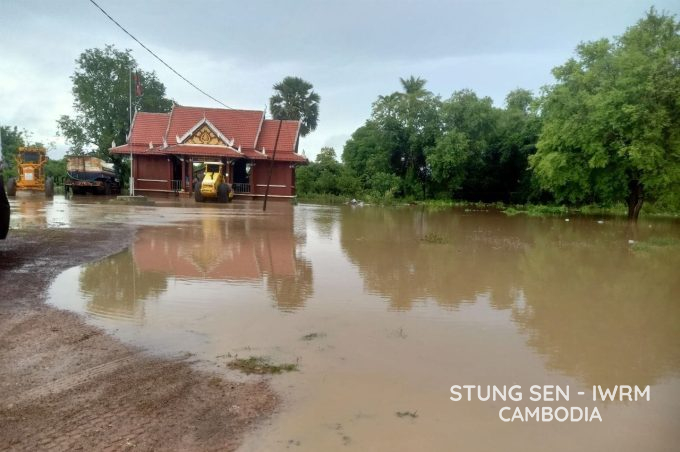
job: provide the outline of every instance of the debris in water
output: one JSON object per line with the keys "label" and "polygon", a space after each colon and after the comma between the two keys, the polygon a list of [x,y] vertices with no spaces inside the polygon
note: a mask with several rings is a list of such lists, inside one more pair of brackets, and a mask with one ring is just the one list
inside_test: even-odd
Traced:
{"label": "debris in water", "polygon": [[396,415],[401,418],[406,417],[416,418],[419,416],[418,415],[417,411],[410,412],[412,411],[399,411],[395,413],[397,414]]}

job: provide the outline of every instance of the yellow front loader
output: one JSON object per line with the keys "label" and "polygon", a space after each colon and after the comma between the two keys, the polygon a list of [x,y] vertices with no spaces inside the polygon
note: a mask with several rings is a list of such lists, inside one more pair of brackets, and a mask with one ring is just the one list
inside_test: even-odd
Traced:
{"label": "yellow front loader", "polygon": [[17,150],[16,157],[17,169],[19,174],[18,178],[12,178],[8,180],[7,187],[7,196],[15,196],[17,190],[39,191],[43,191],[48,198],[54,196],[54,180],[45,176],[45,165],[48,159],[45,148],[35,146],[33,147],[21,147]]}
{"label": "yellow front loader", "polygon": [[224,203],[231,202],[234,195],[231,185],[227,183],[227,174],[225,170],[225,165],[221,162],[205,162],[204,173],[203,177],[199,179],[195,186],[195,191],[194,196],[196,202],[202,202],[207,199],[215,199],[219,202]]}

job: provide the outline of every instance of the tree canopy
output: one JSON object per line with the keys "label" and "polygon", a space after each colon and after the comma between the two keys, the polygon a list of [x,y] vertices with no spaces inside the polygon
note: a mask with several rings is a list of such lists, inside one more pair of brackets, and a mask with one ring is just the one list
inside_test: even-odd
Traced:
{"label": "tree canopy", "polygon": [[270,99],[270,110],[274,119],[283,120],[301,120],[300,136],[307,136],[311,131],[315,130],[318,124],[320,95],[313,91],[313,85],[299,77],[288,76],[278,83],[273,86],[275,93]]}
{"label": "tree canopy", "polygon": [[550,190],[558,202],[603,202],[626,201],[629,218],[637,219],[645,198],[658,198],[680,190],[680,52],[680,25],[673,17],[658,13],[652,8],[646,16],[620,36],[612,40],[604,39],[579,45],[575,57],[553,70],[557,82],[546,89],[540,105],[544,123],[534,156],[530,158],[531,166],[542,188]]}
{"label": "tree canopy", "polygon": [[102,49],[97,48],[85,50],[76,61],[76,70],[72,77],[75,117],[64,115],[57,121],[59,130],[71,147],[71,153],[78,154],[90,151],[102,158],[119,163],[119,158],[110,155],[108,150],[114,141],[119,145],[125,143],[130,125],[129,112],[131,73],[139,74],[144,93],[137,97],[133,86],[132,109],[150,112],[168,112],[172,106],[172,101],[165,96],[165,87],[158,79],[155,72],[147,72],[139,69],[129,50],[121,51],[110,45]]}
{"label": "tree canopy", "polygon": [[16,164],[15,159],[17,149],[26,145],[26,139],[27,132],[19,130],[16,126],[0,126],[0,141],[2,144],[2,156],[3,168],[0,176],[6,179],[17,176]]}
{"label": "tree canopy", "polygon": [[531,106],[534,99],[530,91],[517,89],[508,95],[506,109],[495,108],[489,97],[480,98],[471,90],[455,91],[449,99],[443,101],[426,89],[426,80],[412,76],[406,79],[400,79],[403,90],[379,97],[374,104],[371,118],[355,132],[347,142],[343,151],[343,161],[372,196],[394,195],[420,199],[427,197],[495,201],[525,200],[530,196],[531,178],[527,170],[527,157],[535,148],[534,144],[540,127],[540,121]]}

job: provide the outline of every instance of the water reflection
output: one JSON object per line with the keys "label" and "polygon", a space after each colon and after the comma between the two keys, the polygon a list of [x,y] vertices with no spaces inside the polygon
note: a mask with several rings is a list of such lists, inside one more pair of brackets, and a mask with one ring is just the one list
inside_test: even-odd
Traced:
{"label": "water reflection", "polygon": [[81,273],[79,279],[80,290],[86,295],[88,312],[105,317],[142,320],[144,316],[143,301],[156,297],[167,290],[167,276],[158,272],[144,271],[134,262],[132,253],[127,250],[103,260],[94,263],[85,267]]}
{"label": "water reflection", "polygon": [[680,367],[679,327],[680,323],[680,280],[677,273],[680,268],[680,247],[665,246],[647,250],[631,247],[627,244],[625,228],[597,233],[587,229],[553,228],[536,236],[533,245],[520,256],[518,266],[521,273],[526,305],[513,311],[513,317],[527,335],[528,344],[546,358],[548,367],[578,377],[588,385],[622,385],[622,380],[640,385],[655,384],[659,377],[677,372]]}
{"label": "water reflection", "polygon": [[130,249],[86,267],[80,276],[80,288],[88,297],[88,311],[108,316],[138,318],[143,316],[143,302],[167,290],[169,278],[187,282],[220,281],[227,283],[224,290],[228,292],[230,285],[265,285],[279,310],[288,311],[302,307],[313,292],[313,274],[311,264],[298,252],[302,239],[293,234],[293,215],[270,218],[222,217],[205,217],[198,221],[175,227],[141,229]]}
{"label": "water reflection", "polygon": [[[367,290],[385,297],[392,309],[408,310],[430,298],[442,307],[455,308],[484,296],[496,310],[511,309],[513,321],[524,334],[528,345],[546,359],[549,368],[578,378],[587,385],[652,384],[660,377],[677,372],[680,368],[679,330],[680,258],[676,225],[655,223],[653,231],[644,224],[632,232],[624,223],[599,224],[591,219],[539,219],[523,217],[508,218],[499,213],[477,214],[418,211],[411,209],[345,209],[340,220],[342,249],[362,274]],[[644,246],[645,240],[660,235],[670,237],[663,246]],[[633,246],[628,241],[631,234],[644,242]],[[429,243],[425,237],[435,237],[439,243]]]}
{"label": "water reflection", "polygon": [[[349,259],[359,267],[369,291],[380,294],[389,299],[392,309],[407,310],[415,303],[431,298],[444,307],[457,308],[461,303],[474,301],[479,295],[488,294],[495,305],[509,307],[518,288],[517,252],[526,245],[526,237],[531,234],[518,224],[510,225],[499,235],[497,219],[485,216],[453,215],[449,212],[430,212],[423,210],[414,213],[413,209],[345,209],[341,223],[341,243]],[[438,239],[445,243],[433,243],[426,241],[427,237]]]}

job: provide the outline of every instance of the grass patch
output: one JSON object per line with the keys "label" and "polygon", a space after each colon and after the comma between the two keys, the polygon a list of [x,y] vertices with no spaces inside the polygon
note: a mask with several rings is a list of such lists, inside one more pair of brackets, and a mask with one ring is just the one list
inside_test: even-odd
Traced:
{"label": "grass patch", "polygon": [[429,243],[436,244],[444,244],[448,243],[448,240],[443,236],[439,234],[432,232],[431,232],[422,237],[421,240],[422,241]]}
{"label": "grass patch", "polygon": [[228,363],[228,367],[243,372],[248,375],[253,374],[263,375],[266,374],[280,374],[284,372],[298,371],[298,365],[290,363],[276,364],[272,363],[268,358],[252,356],[248,358],[238,358]]}
{"label": "grass patch", "polygon": [[336,205],[345,204],[352,199],[344,196],[329,194],[300,194],[296,197],[296,201],[300,203],[317,204],[325,204]]}
{"label": "grass patch", "polygon": [[311,341],[316,339],[325,337],[327,335],[324,333],[319,333],[313,332],[315,333],[310,333],[303,336],[302,336],[301,340],[306,341]]}
{"label": "grass patch", "polygon": [[646,240],[634,243],[631,247],[633,251],[640,252],[647,252],[665,248],[680,247],[680,239],[675,238],[671,237],[653,237]]}
{"label": "grass patch", "polygon": [[538,205],[526,204],[528,205],[517,205],[505,207],[502,212],[511,217],[512,216],[520,214],[525,214],[529,216],[542,216],[565,215],[571,212],[566,206]]}

